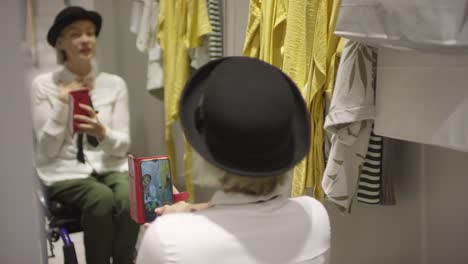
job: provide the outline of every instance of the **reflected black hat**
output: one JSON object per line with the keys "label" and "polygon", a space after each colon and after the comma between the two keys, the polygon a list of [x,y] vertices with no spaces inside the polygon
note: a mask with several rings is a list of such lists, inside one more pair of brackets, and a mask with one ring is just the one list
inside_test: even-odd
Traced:
{"label": "reflected black hat", "polygon": [[62,30],[67,26],[76,21],[81,20],[89,20],[95,25],[96,31],[96,37],[99,33],[101,28],[102,23],[102,19],[99,13],[93,11],[89,11],[77,6],[71,6],[65,8],[56,16],[53,24],[49,30],[47,36],[47,41],[51,46],[55,47],[57,39]]}
{"label": "reflected black hat", "polygon": [[310,143],[310,123],[305,103],[299,90],[290,78],[280,70],[271,65],[256,59],[245,57],[225,57],[208,63],[195,72],[184,88],[180,101],[179,110],[181,121],[186,138],[200,155],[209,162],[218,167],[232,173],[243,176],[257,177],[278,175],[290,169],[304,158],[309,149]]}

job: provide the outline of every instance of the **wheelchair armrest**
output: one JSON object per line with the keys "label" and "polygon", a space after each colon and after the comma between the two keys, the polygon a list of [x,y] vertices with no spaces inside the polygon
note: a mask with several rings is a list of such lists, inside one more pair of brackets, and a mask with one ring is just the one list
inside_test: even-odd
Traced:
{"label": "wheelchair armrest", "polygon": [[42,188],[38,188],[35,193],[36,195],[36,197],[41,205],[44,211],[46,216],[50,216],[51,214],[50,209],[49,211],[47,199],[44,191]]}

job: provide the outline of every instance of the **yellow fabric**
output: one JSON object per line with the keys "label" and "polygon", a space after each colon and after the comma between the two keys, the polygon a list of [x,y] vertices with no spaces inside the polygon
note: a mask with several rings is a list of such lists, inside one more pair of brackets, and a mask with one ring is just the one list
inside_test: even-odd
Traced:
{"label": "yellow fabric", "polygon": [[[323,201],[324,193],[321,185],[321,181],[324,171],[324,157],[323,152],[324,136],[323,131],[324,113],[327,94],[329,96],[332,92],[334,82],[337,63],[337,55],[339,38],[333,35],[333,30],[335,26],[340,1],[332,0],[308,0],[308,2],[315,2],[316,11],[311,60],[308,70],[308,75],[303,94],[309,108],[312,125],[311,141],[312,145],[311,149],[307,157],[295,168],[293,182],[292,195],[297,196],[305,194],[307,188],[313,188],[314,197]],[[286,38],[286,42],[290,41]]]}
{"label": "yellow fabric", "polygon": [[281,69],[283,54],[282,54],[284,38],[286,30],[287,4],[287,0],[270,0],[266,1],[256,0],[251,0],[249,8],[249,17],[245,43],[243,52],[244,56],[254,57],[265,61]]}
{"label": "yellow fabric", "polygon": [[[189,50],[201,45],[201,37],[211,31],[205,0],[160,0],[160,9],[157,38],[163,51],[164,82],[165,118],[165,133],[167,152],[171,159],[171,169],[174,183],[176,181],[175,150],[172,133],[172,126],[178,117],[178,104],[180,96],[184,86],[190,75],[190,71]],[[191,162],[191,147],[186,143],[186,152],[184,156],[184,161],[187,190],[193,198],[192,178],[190,166]]]}
{"label": "yellow fabric", "polygon": [[[319,0],[289,0],[285,41],[284,48],[284,59],[282,69],[296,84],[300,89],[304,89],[307,81],[310,70],[312,53],[314,46],[315,27],[317,16],[318,6]],[[307,101],[307,107],[310,108],[310,101]],[[304,90],[301,90],[305,99],[306,97]]]}
{"label": "yellow fabric", "polygon": [[281,68],[294,81],[301,90],[311,117],[311,139],[312,145],[308,155],[295,167],[292,191],[292,195],[297,196],[305,194],[307,188],[313,188],[315,197],[322,201],[324,197],[321,181],[324,170],[323,146],[324,142],[323,127],[326,98],[331,96],[333,88],[337,63],[337,55],[339,38],[333,36],[340,0],[250,0],[250,10],[243,55],[258,58]]}

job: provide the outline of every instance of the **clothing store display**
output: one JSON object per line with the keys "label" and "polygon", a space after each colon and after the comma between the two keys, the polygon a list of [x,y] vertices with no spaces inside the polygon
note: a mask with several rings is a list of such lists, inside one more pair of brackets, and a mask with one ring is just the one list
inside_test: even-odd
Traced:
{"label": "clothing store display", "polygon": [[57,71],[40,75],[35,78],[32,85],[33,116],[36,145],[36,167],[39,176],[46,185],[62,180],[86,178],[94,171],[98,173],[104,173],[110,171],[127,171],[127,152],[130,144],[129,131],[128,100],[126,83],[118,76],[93,70],[89,75],[95,77],[94,88],[89,91],[95,109],[99,111],[98,117],[100,122],[106,127],[106,135],[97,148],[84,143],[84,154],[87,163],[81,163],[76,159],[78,150],[74,139],[68,126],[68,105],[59,101],[57,94],[57,85],[59,80],[68,83],[79,78],[63,66]]}
{"label": "clothing store display", "polygon": [[376,59],[373,48],[357,42],[346,40],[338,69],[335,87],[329,111],[326,117],[324,128],[332,135],[331,140],[332,144],[322,183],[326,196],[342,213],[349,212],[351,204],[358,187],[358,182],[367,153],[372,126],[372,121],[375,116],[373,77],[373,64]]}
{"label": "clothing store display", "polygon": [[[178,104],[182,89],[190,74],[189,50],[201,46],[201,37],[211,32],[211,28],[208,17],[208,13],[205,0],[193,0],[189,1],[181,0],[160,0],[160,11],[158,21],[157,39],[163,51],[164,86],[165,118],[165,132],[166,146],[167,153],[174,162],[175,160],[175,148],[172,133],[172,126],[178,118]],[[193,193],[191,183],[191,171],[188,169],[191,165],[191,146],[186,142],[185,147],[184,163],[187,188],[193,198]],[[174,179],[177,175],[173,161],[170,166]]]}
{"label": "clothing store display", "polygon": [[136,41],[136,46],[138,50],[148,55],[147,81],[146,88],[150,93],[153,93],[164,87],[164,75],[161,63],[162,57],[161,52],[161,48],[157,41],[158,19],[160,9],[159,2],[154,0],[144,0],[142,14],[139,23],[139,28]]}
{"label": "clothing store display", "polygon": [[95,26],[95,35],[98,36],[100,32],[102,21],[102,19],[99,13],[93,11],[89,11],[77,6],[69,6],[61,11],[55,18],[53,25],[50,28],[47,34],[47,40],[49,44],[53,47],[55,47],[56,42],[59,35],[65,27],[71,24],[76,21],[81,20],[88,20],[92,22]]}
{"label": "clothing store display", "polygon": [[[310,144],[310,124],[307,110],[300,92],[293,82],[282,72],[276,68],[260,60],[246,57],[227,57],[212,61],[195,72],[185,87],[179,104],[181,121],[185,136],[191,143],[194,149],[205,159],[226,171],[239,175],[248,176],[262,176],[279,175],[289,170],[303,158],[308,151]],[[258,99],[258,94],[264,94],[262,100]],[[227,127],[227,121],[234,123]]]}
{"label": "clothing store display", "polygon": [[371,132],[370,139],[366,156],[360,173],[359,180],[357,195],[357,201],[370,204],[379,204],[380,202],[381,193],[383,186],[381,182],[383,173],[382,169],[383,143],[383,138],[374,134],[373,129]]}
{"label": "clothing store display", "polygon": [[113,263],[133,263],[135,244],[137,239],[139,227],[129,216],[129,199],[128,176],[127,172],[109,172],[101,174],[95,174],[83,179],[74,179],[57,182],[47,188],[49,197],[58,201],[62,201],[64,205],[72,204],[79,208],[82,216],[81,223],[84,229],[84,234],[83,239],[87,263],[108,263],[111,256],[113,257]]}
{"label": "clothing store display", "polygon": [[207,263],[233,263],[252,264],[269,263],[273,264],[294,263],[324,264],[329,262],[330,250],[330,226],[327,213],[322,204],[310,197],[288,198],[275,192],[264,196],[255,196],[217,191],[210,202],[213,207],[194,213],[181,213],[166,215],[157,219],[147,230],[142,242],[137,259],[137,264],[152,263]]}
{"label": "clothing store display", "polygon": [[249,13],[248,24],[243,52],[243,55],[260,59],[280,68],[282,67],[282,50],[286,29],[287,3],[283,0],[273,0],[269,1],[251,0],[249,7]]}
{"label": "clothing store display", "polygon": [[[306,17],[312,15],[309,11],[316,11],[315,18],[313,37],[311,39],[313,42],[312,46],[306,46],[306,53],[311,52],[306,81],[303,87],[303,94],[310,113],[312,133],[311,138],[312,146],[308,155],[302,162],[297,165],[294,171],[294,176],[292,190],[292,196],[304,195],[307,189],[312,187],[314,196],[320,200],[324,200],[324,193],[321,184],[325,166],[324,155],[324,132],[323,127],[325,112],[325,105],[331,96],[334,84],[336,67],[338,66],[338,54],[340,54],[340,39],[333,34],[340,1],[326,0],[328,1],[316,0],[308,0],[309,4],[306,10],[301,11]],[[298,58],[305,55],[298,53],[294,54],[294,49],[288,52],[288,47],[285,45],[283,68],[286,74],[294,76],[294,66],[286,66],[292,64],[297,60],[290,57],[297,56]],[[288,17],[287,30],[285,43],[291,43],[288,36],[289,32],[296,30],[293,23],[289,23],[291,16],[291,21],[304,19],[304,17],[297,17],[293,20],[297,13],[288,12]],[[292,3],[299,4],[302,6],[303,1],[290,2],[290,8]]]}
{"label": "clothing store display", "polygon": [[431,0],[414,0],[410,1],[402,0],[342,0],[339,18],[336,27],[335,34],[361,42],[383,47],[420,49],[436,51],[444,49],[464,51],[468,51],[468,25],[467,21],[468,11],[468,0],[453,0],[449,1]]}
{"label": "clothing store display", "polygon": [[375,132],[380,135],[392,138],[445,147],[461,151],[468,151],[468,124],[466,116],[468,109],[468,92],[466,88],[466,77],[468,73],[468,54],[459,52],[447,53],[436,53],[413,51],[401,51],[382,48],[379,52],[378,73],[377,86],[379,91],[376,96],[377,117],[375,123]]}

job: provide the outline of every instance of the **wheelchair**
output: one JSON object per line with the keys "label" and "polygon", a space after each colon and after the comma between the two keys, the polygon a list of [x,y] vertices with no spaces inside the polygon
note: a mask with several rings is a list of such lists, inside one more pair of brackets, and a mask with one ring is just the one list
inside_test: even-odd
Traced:
{"label": "wheelchair", "polygon": [[52,258],[55,257],[54,250],[54,243],[58,241],[61,237],[63,244],[63,248],[64,264],[77,264],[78,262],[74,244],[70,237],[70,234],[82,231],[80,210],[77,208],[66,206],[62,203],[58,201],[48,199],[46,194],[45,187],[44,187],[37,191],[37,196],[40,203],[44,210],[47,221],[46,224],[46,232],[47,240],[49,245],[50,255],[48,253],[48,258]]}

